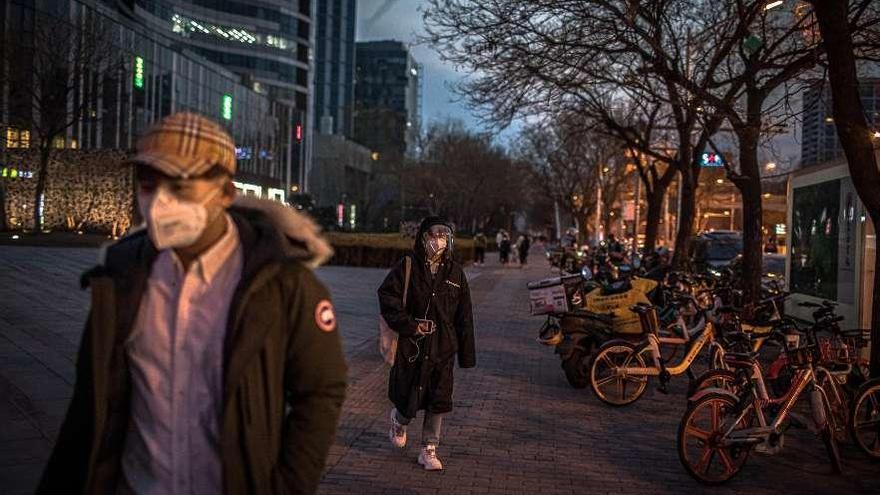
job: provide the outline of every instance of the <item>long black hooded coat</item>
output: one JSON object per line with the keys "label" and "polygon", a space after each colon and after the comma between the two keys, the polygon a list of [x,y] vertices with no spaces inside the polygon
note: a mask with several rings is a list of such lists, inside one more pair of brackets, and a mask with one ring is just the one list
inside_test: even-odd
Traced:
{"label": "long black hooded coat", "polygon": [[[389,381],[389,398],[402,415],[411,418],[423,409],[436,414],[452,411],[453,369],[456,354],[460,368],[473,368],[476,364],[472,306],[468,283],[461,265],[453,260],[451,249],[446,250],[437,273],[432,275],[427,263],[427,258],[422,240],[424,232],[433,225],[446,224],[441,218],[435,217],[424,220],[417,235],[412,258],[412,269],[406,308],[402,302],[405,273],[405,259],[398,262],[389,273],[378,291],[381,313],[391,329],[400,334],[395,362],[391,369]],[[417,336],[418,318],[426,318],[436,322],[436,333],[422,337]]]}

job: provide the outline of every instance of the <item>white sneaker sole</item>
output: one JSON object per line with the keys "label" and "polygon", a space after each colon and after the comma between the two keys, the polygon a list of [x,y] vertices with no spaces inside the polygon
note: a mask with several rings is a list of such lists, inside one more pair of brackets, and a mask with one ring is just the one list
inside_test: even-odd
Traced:
{"label": "white sneaker sole", "polygon": [[396,411],[392,410],[391,415],[392,426],[389,429],[389,439],[393,447],[398,449],[402,449],[406,448],[407,438],[405,430],[403,436],[402,443],[398,444],[397,437],[394,433],[394,427],[393,425],[395,421],[394,416]]}
{"label": "white sneaker sole", "polygon": [[420,456],[418,459],[418,464],[422,466],[423,466],[426,471],[442,471],[443,469],[442,465],[439,467],[430,467],[426,465],[426,464]]}
{"label": "white sneaker sole", "polygon": [[398,444],[398,442],[394,439],[398,438],[393,434],[393,430],[389,430],[389,439],[393,447],[400,450],[404,449],[406,446],[406,438],[404,437],[402,444]]}

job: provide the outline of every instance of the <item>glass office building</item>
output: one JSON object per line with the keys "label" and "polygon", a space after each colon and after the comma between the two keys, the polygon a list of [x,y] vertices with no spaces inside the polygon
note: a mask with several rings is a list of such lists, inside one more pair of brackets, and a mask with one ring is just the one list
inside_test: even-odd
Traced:
{"label": "glass office building", "polygon": [[[176,111],[194,111],[215,119],[228,129],[236,142],[240,182],[258,187],[262,196],[283,199],[290,180],[290,163],[296,137],[289,131],[292,114],[291,106],[241,82],[241,76],[207,60],[194,51],[178,44],[172,36],[130,14],[126,0],[111,2],[80,0],[0,0],[0,26],[6,26],[4,36],[25,39],[34,33],[36,24],[49,15],[78,27],[89,26],[109,37],[108,54],[100,59],[102,67],[84,68],[74,80],[77,87],[71,92],[69,106],[84,107],[82,114],[56,143],[56,147],[91,149],[133,149],[138,136],[157,120]],[[15,97],[8,87],[0,92],[0,123],[5,129],[1,147],[23,147],[25,134],[29,138],[26,146],[35,146],[26,123],[33,121],[33,107]],[[34,85],[36,76],[24,57],[18,66],[8,68],[17,78],[8,85]],[[10,63],[17,63],[15,58],[5,58]]]}
{"label": "glass office building", "polygon": [[398,41],[372,41],[356,43],[356,76],[355,95],[356,101],[355,140],[373,150],[381,153],[402,156],[412,156],[419,153],[418,142],[421,126],[421,94],[422,66],[415,61],[406,45]]}
{"label": "glass office building", "polygon": [[243,83],[254,91],[267,95],[275,102],[286,107],[282,116],[280,132],[296,137],[291,148],[283,150],[282,155],[289,158],[292,178],[291,183],[306,189],[308,165],[310,161],[312,133],[304,131],[311,128],[314,118],[311,114],[312,60],[311,48],[312,30],[312,0],[121,0],[130,5],[131,14],[143,22],[174,36],[178,43],[197,54],[241,76]]}
{"label": "glass office building", "polygon": [[[801,143],[801,166],[813,165],[845,157],[838,137],[832,114],[832,105],[830,88],[827,83],[819,87],[813,87],[805,91],[803,102],[803,133]],[[859,81],[859,91],[868,124],[875,130],[880,130],[880,78],[864,78]]]}
{"label": "glass office building", "polygon": [[315,130],[323,134],[331,134],[342,135],[348,138],[353,137],[354,88],[356,4],[356,0],[322,0],[317,3],[315,54]]}

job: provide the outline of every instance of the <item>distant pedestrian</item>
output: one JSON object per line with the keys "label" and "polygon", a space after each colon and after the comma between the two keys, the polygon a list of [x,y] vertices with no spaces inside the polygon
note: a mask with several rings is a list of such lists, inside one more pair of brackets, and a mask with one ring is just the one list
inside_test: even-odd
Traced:
{"label": "distant pedestrian", "polygon": [[509,264],[513,265],[519,263],[519,245],[518,241],[513,241],[511,238],[510,247],[510,251]]}
{"label": "distant pedestrian", "polygon": [[504,254],[501,248],[506,232],[502,229],[497,232],[495,240],[496,240],[496,248],[498,249],[499,257],[499,263],[504,264]]}
{"label": "distant pedestrian", "polygon": [[[444,416],[452,410],[453,371],[456,354],[460,368],[473,368],[476,362],[472,307],[468,283],[461,265],[453,260],[453,233],[450,225],[441,217],[429,217],[422,222],[415,243],[411,264],[410,281],[406,280],[406,260],[402,260],[390,271],[378,291],[382,316],[392,330],[399,334],[398,346],[389,379],[389,398],[394,406],[390,413],[389,439],[396,448],[405,448],[407,441],[407,427],[421,409],[425,411],[422,430],[422,448],[417,461],[427,470],[442,470],[442,465],[437,453]],[[406,304],[402,303],[405,286],[407,290]]]}
{"label": "distant pedestrian", "polygon": [[509,263],[511,250],[511,244],[509,236],[504,232],[499,247],[500,258],[501,264],[505,266]]}
{"label": "distant pedestrian", "polygon": [[138,204],[147,226],[109,247],[102,264],[82,277],[91,288],[92,306],[78,353],[73,396],[37,492],[41,494],[315,493],[335,431],[345,393],[347,372],[333,308],[327,290],[311,271],[333,253],[309,219],[273,201],[251,199],[232,205],[236,195],[232,180],[236,166],[234,141],[220,125],[193,113],[177,113],[165,118],[140,139],[134,159]]}
{"label": "distant pedestrian", "polygon": [[529,252],[531,245],[530,239],[528,235],[524,236],[521,236],[519,242],[518,241],[519,246],[518,250],[519,254],[519,258],[521,266],[525,266],[527,264]]}
{"label": "distant pedestrian", "polygon": [[486,237],[484,233],[481,231],[477,233],[474,239],[475,255],[475,263],[477,266],[481,266],[485,264],[485,254],[487,247],[488,242]]}

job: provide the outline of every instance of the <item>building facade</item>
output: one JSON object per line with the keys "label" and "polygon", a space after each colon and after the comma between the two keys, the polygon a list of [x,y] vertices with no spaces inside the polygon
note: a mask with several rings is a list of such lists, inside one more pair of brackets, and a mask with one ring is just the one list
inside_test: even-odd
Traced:
{"label": "building facade", "polygon": [[355,140],[381,155],[404,156],[413,156],[419,153],[419,140],[421,125],[421,92],[422,66],[417,63],[404,43],[396,41],[357,42],[356,49],[355,120]]}
{"label": "building facade", "polygon": [[[63,73],[74,74],[72,88],[59,105],[68,107],[65,117],[74,119],[52,142],[52,148],[88,151],[106,150],[131,151],[140,135],[152,124],[165,116],[178,111],[193,111],[218,121],[230,132],[236,144],[239,171],[236,180],[242,191],[282,201],[286,199],[289,179],[289,152],[296,147],[296,137],[290,130],[290,104],[273,98],[268,92],[243,83],[242,76],[211,62],[180,43],[170,30],[162,31],[134,15],[125,2],[89,0],[0,0],[0,30],[10,55],[0,60],[10,78],[0,82],[0,160],[5,162],[29,149],[34,150],[39,146],[36,128],[42,116],[32,89],[45,80],[47,69],[34,64],[34,52],[56,53],[59,44],[100,37],[104,43],[85,67],[57,67]],[[32,180],[33,169],[27,176],[18,175],[15,180]]]}
{"label": "building facade", "polygon": [[356,0],[319,0],[316,7],[315,72],[315,119],[314,131],[323,134],[336,134],[352,139],[354,130],[355,36],[357,4]]}
{"label": "building facade", "polygon": [[304,131],[312,126],[314,119],[310,112],[312,105],[312,66],[311,41],[313,37],[312,0],[121,0],[135,17],[156,31],[164,31],[176,38],[181,45],[202,57],[240,76],[243,84],[256,92],[269,96],[282,110],[278,116],[284,133],[295,137],[291,148],[282,150],[281,155],[289,170],[288,189],[295,184],[299,190],[306,188],[311,150],[311,133]]}
{"label": "building facade", "polygon": [[[832,104],[830,88],[827,84],[820,88],[811,88],[805,92],[803,102],[803,128],[801,150],[801,166],[809,166],[834,160],[844,157],[844,153],[838,138],[832,114]],[[865,78],[860,81],[860,94],[865,113],[869,126],[873,126],[874,130],[880,130],[880,78]]]}
{"label": "building facade", "polygon": [[372,163],[370,150],[339,135],[320,134],[315,137],[316,143],[315,168],[321,172],[315,174],[312,185],[312,191],[316,199],[315,203],[319,211],[318,217],[325,227],[333,226],[338,229],[355,230],[363,226],[365,214],[370,203],[369,192],[370,181],[372,174]]}

